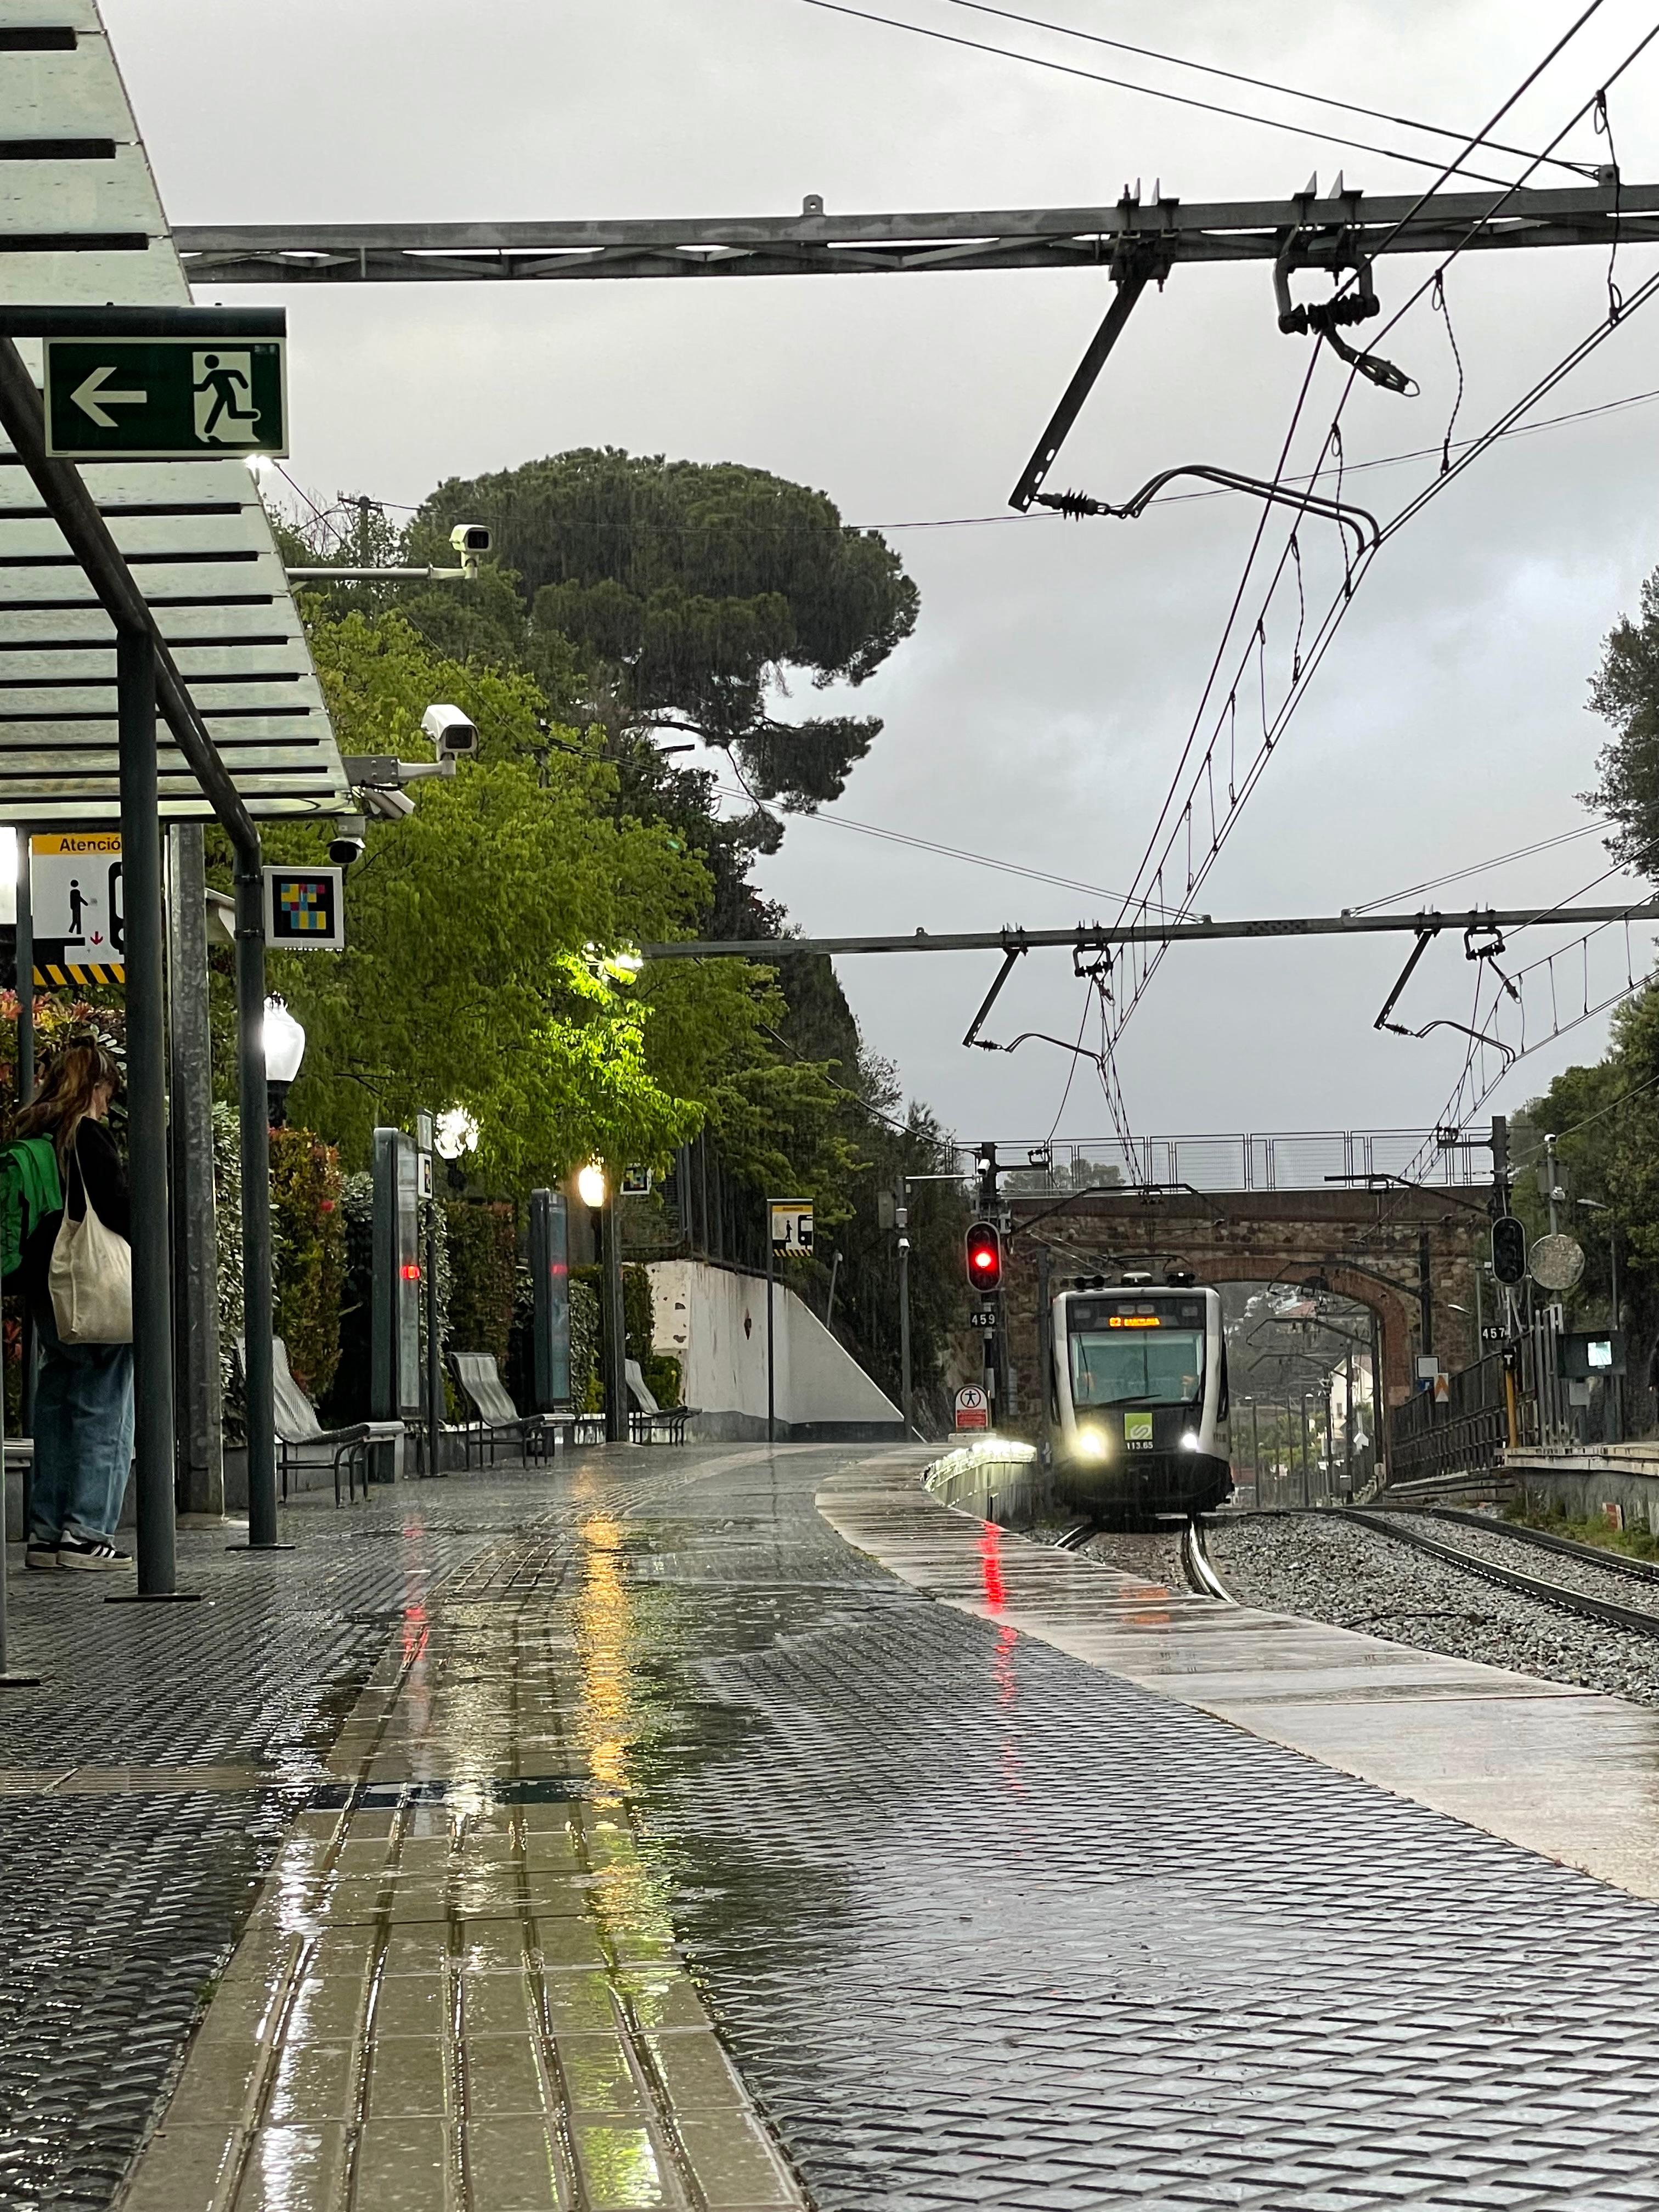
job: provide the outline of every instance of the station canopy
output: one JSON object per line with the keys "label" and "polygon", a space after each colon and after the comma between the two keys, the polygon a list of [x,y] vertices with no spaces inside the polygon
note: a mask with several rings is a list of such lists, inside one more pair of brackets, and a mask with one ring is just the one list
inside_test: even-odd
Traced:
{"label": "station canopy", "polygon": [[[259,817],[332,814],[348,803],[341,760],[311,657],[255,479],[243,459],[82,463],[84,483],[105,517],[249,813]],[[0,306],[187,307],[191,295],[96,0],[0,0]],[[0,823],[62,829],[115,823],[119,817],[114,627],[10,447],[0,439]],[[164,818],[201,818],[212,811],[164,725],[159,733],[161,802]],[[40,348],[20,337],[20,349],[39,380]]]}

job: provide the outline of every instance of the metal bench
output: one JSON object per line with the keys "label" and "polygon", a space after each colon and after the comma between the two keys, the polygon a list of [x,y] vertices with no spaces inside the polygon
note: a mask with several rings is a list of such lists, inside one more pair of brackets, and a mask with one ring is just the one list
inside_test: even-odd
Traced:
{"label": "metal bench", "polygon": [[[337,1429],[324,1430],[313,1405],[292,1375],[283,1340],[273,1337],[274,1423],[278,1446],[282,1497],[288,1499],[289,1468],[306,1464],[307,1451],[331,1454],[336,1504],[341,1504],[341,1469],[345,1471],[348,1498],[355,1498],[356,1471],[361,1468],[365,1496],[368,1492],[371,1447],[401,1441],[405,1430],[401,1421],[368,1421]],[[236,1353],[246,1374],[246,1340],[239,1338]]]}
{"label": "metal bench", "polygon": [[632,1402],[629,1411],[630,1434],[635,1442],[644,1443],[665,1438],[672,1443],[684,1444],[687,1421],[696,1409],[684,1407],[661,1407],[644,1380],[640,1363],[630,1358],[624,1362],[626,1382]]}
{"label": "metal bench", "polygon": [[520,1414],[501,1380],[494,1354],[453,1351],[449,1355],[456,1381],[475,1416],[462,1430],[470,1466],[471,1441],[477,1441],[481,1455],[487,1445],[493,1465],[496,1438],[504,1433],[517,1433],[525,1458],[541,1461],[555,1451],[562,1437],[567,1444],[603,1437],[603,1418],[575,1413],[536,1413]]}

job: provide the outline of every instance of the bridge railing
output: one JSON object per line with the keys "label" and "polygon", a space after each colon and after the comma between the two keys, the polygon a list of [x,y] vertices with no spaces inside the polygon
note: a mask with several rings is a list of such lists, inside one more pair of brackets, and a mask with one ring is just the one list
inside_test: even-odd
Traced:
{"label": "bridge railing", "polygon": [[[1438,1187],[1472,1187],[1490,1180],[1490,1164],[1484,1150],[1439,1149],[1432,1130],[1419,1129],[1153,1135],[1135,1139],[1129,1146],[1118,1138],[999,1148],[1005,1164],[1038,1156],[1008,1176],[1003,1188],[1016,1195],[1057,1195],[1099,1185],[1185,1185],[1204,1191],[1307,1192],[1368,1176],[1413,1175],[1413,1181]],[[963,1148],[964,1174],[971,1172],[972,1147]]]}

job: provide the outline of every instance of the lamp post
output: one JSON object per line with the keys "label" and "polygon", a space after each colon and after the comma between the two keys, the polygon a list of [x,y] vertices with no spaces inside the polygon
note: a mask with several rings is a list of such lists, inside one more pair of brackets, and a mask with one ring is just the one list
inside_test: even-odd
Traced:
{"label": "lamp post", "polygon": [[293,1082],[297,1079],[303,1059],[307,1040],[306,1030],[279,996],[268,996],[264,1004],[264,1034],[269,1123],[273,1127],[286,1127],[287,1096]]}
{"label": "lamp post", "polygon": [[592,1160],[578,1173],[578,1194],[591,1212],[596,1249],[602,1261],[602,1357],[606,1442],[627,1442],[629,1431],[626,1381],[626,1348],[619,1226],[613,1182],[600,1163]]}
{"label": "lamp post", "polygon": [[[438,1194],[435,1175],[427,1195],[428,1208],[424,1248],[425,1300],[427,1331],[427,1370],[426,1381],[428,1474],[441,1474],[441,1454],[444,1394],[438,1286]],[[465,1108],[456,1106],[434,1117],[417,1116],[418,1136],[429,1139],[428,1159],[433,1153],[446,1160],[449,1186],[464,1188],[465,1181],[456,1164],[463,1155],[476,1148],[479,1126]]]}

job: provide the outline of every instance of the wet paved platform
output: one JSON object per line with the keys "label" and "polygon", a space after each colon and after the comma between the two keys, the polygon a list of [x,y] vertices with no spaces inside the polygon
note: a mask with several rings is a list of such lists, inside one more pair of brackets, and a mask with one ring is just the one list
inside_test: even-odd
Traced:
{"label": "wet paved platform", "polygon": [[[0,1845],[9,1996],[0,2013],[1,2202],[102,2203],[156,2108],[167,2109],[126,2197],[138,2212],[634,2206],[887,2208],[1573,2206],[1659,2205],[1659,2126],[1644,2084],[1659,1971],[1659,1908],[1048,1643],[1009,1613],[1025,1548],[963,1523],[980,1589],[938,1603],[854,1545],[895,1543],[917,1455],[811,1446],[594,1452],[554,1473],[459,1480],[289,1518],[299,1551],[234,1566],[191,1533],[185,1553],[212,1607],[101,1609],[82,1590],[19,1589],[19,1644],[53,1668],[46,1697],[0,1706]],[[1413,1725],[1430,1697],[1364,1705]],[[1109,1614],[1113,1578],[1074,1562]],[[849,1545],[817,1507],[866,1521]]]}
{"label": "wet paved platform", "polygon": [[840,1533],[934,1600],[1024,1633],[1285,1746],[1649,1898],[1659,1898],[1659,1711],[1565,1684],[1421,1650],[1310,1620],[1220,1605],[1186,1590],[1146,1583],[1046,1544],[1034,1543],[944,1508],[902,1471],[872,1467],[832,1477],[817,1498],[820,1510]]}

